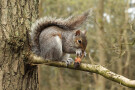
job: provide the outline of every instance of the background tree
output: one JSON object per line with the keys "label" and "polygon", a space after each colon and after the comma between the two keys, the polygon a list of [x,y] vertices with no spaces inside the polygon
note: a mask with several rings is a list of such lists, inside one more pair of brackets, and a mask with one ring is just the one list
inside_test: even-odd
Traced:
{"label": "background tree", "polygon": [[[96,20],[97,24],[96,29],[97,27],[97,33],[96,31],[97,35],[96,33],[97,37],[97,40],[96,38],[97,44],[97,48],[98,52],[97,53],[98,57],[97,57],[99,61],[99,64],[104,65],[106,60],[105,50],[104,50],[103,46],[107,45],[105,44],[107,43],[103,40],[105,40],[104,33],[105,33],[104,30],[104,23],[103,19],[104,9],[104,0],[99,0],[97,8],[97,13]],[[105,90],[105,79],[101,76],[98,75],[98,77],[96,81],[96,86],[97,86],[96,90]]]}
{"label": "background tree", "polygon": [[[133,42],[134,42],[135,35],[134,30],[135,32],[134,23],[135,19],[134,15],[134,7],[135,3],[133,2],[134,0],[103,0],[84,0],[86,1],[80,0],[76,0],[78,1],[72,0],[59,0],[55,1],[45,0],[47,1],[41,0],[40,5],[40,16],[50,16],[50,15],[54,17],[67,17],[70,15],[74,14],[76,15],[89,9],[90,7],[93,11],[93,15],[89,18],[88,23],[83,26],[83,29],[85,29],[88,31],[87,35],[88,39],[87,56],[83,62],[95,64],[100,64],[113,71],[117,73],[125,76],[130,78],[131,79],[135,79],[134,74],[135,76],[134,69],[135,69],[134,62],[134,48],[135,46]],[[97,87],[101,88],[97,83],[104,81],[101,86],[103,86],[104,90],[132,90],[132,89],[122,86],[116,83],[110,81],[106,79],[102,80],[97,75],[89,73],[85,73],[78,71],[73,71],[73,70],[50,67],[42,65],[41,68],[40,72],[41,72],[40,78],[42,79],[40,83],[41,89],[42,90],[46,89],[51,90],[67,89],[68,90],[94,90],[98,89]],[[99,56],[100,55],[104,55],[103,56],[102,60]],[[102,5],[101,9],[99,4],[103,4]],[[103,28],[98,26],[100,25],[104,27]],[[98,33],[102,33],[99,36]],[[102,29],[102,32],[99,31]]]}

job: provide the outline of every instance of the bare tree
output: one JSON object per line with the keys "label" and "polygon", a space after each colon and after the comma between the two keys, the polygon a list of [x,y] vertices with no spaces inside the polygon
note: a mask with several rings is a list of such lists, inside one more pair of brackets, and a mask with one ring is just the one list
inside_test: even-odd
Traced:
{"label": "bare tree", "polygon": [[[105,53],[105,51],[103,47],[105,45],[104,36],[104,26],[103,21],[104,7],[104,0],[99,0],[99,3],[97,9],[97,19],[96,17],[97,23],[97,38],[98,50],[98,54],[99,58],[98,56],[99,64],[104,65],[105,63],[106,58]],[[96,81],[97,85],[96,83],[97,87],[96,90],[104,90],[105,88],[105,79],[103,77],[99,76],[98,75],[98,80]]]}

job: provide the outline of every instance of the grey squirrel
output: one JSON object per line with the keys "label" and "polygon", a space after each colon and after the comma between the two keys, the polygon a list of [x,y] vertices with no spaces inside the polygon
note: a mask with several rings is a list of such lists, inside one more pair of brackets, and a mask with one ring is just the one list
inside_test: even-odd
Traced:
{"label": "grey squirrel", "polygon": [[33,53],[37,54],[37,55],[42,57],[47,60],[53,60],[62,61],[66,62],[67,65],[74,61],[73,60],[72,58],[69,58],[70,54],[76,54],[80,56],[83,54],[84,54],[87,44],[87,40],[85,34],[86,36],[86,31],[81,31],[77,29],[83,24],[81,23],[85,22],[89,14],[89,12],[86,12],[76,17],[70,17],[66,19],[58,19],[49,17],[45,17],[38,20],[36,20],[34,24],[32,24],[30,36],[31,37],[32,49]]}

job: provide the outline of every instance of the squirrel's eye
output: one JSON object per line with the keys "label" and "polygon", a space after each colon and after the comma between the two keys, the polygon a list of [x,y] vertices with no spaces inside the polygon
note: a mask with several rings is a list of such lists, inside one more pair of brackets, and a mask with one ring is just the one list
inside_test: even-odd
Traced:
{"label": "squirrel's eye", "polygon": [[78,43],[81,44],[83,42],[80,40],[78,40]]}

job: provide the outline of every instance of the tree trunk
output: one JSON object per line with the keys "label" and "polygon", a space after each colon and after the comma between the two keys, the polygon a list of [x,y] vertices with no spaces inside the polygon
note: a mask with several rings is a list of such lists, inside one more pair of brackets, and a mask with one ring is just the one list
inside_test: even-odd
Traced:
{"label": "tree trunk", "polygon": [[25,64],[25,59],[24,55],[27,51],[29,47],[28,46],[28,41],[27,32],[30,30],[31,22],[35,20],[38,16],[38,0],[0,0],[0,90],[37,90],[39,89],[38,84],[38,79],[37,66],[33,66]]}
{"label": "tree trunk", "polygon": [[[105,63],[106,58],[105,53],[105,51],[103,47],[104,47],[105,43],[104,38],[105,40],[104,35],[104,31],[103,20],[104,6],[104,0],[99,0],[98,8],[97,11],[98,9],[97,16],[97,25],[98,23],[97,32],[97,38],[98,48],[98,52],[99,64],[104,65]],[[96,90],[105,90],[105,79],[103,77],[99,76],[98,77],[98,81],[96,82],[97,84],[96,83],[97,87]]]}

